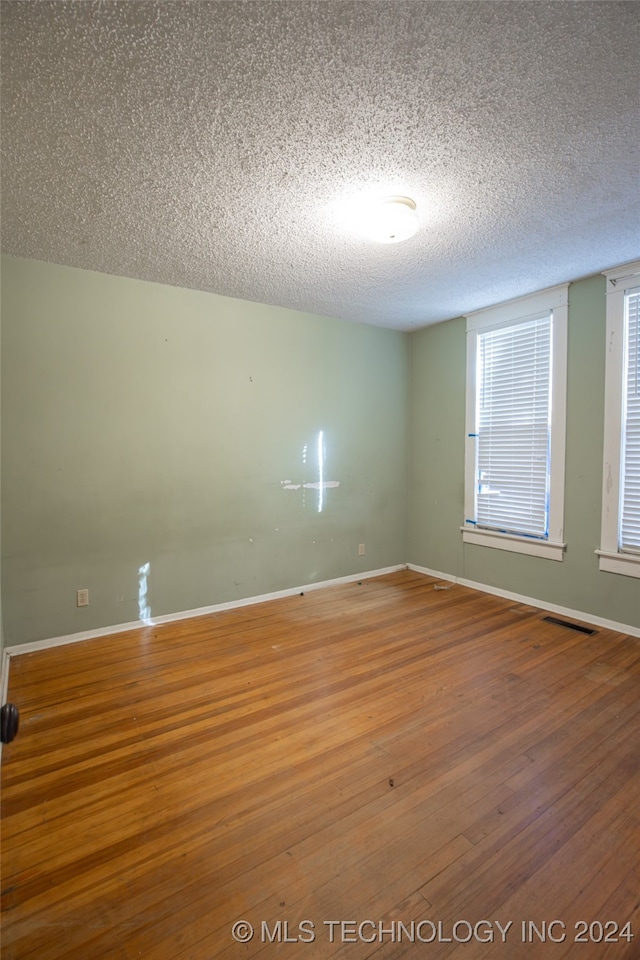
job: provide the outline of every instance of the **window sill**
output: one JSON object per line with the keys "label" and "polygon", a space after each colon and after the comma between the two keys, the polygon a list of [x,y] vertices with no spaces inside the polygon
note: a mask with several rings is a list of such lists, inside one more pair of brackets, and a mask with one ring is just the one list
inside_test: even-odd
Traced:
{"label": "window sill", "polygon": [[557,561],[563,561],[566,544],[560,542],[536,539],[492,531],[466,527],[461,527],[463,534],[463,542]]}
{"label": "window sill", "polygon": [[640,578],[640,556],[630,554],[618,553],[601,550],[595,551],[599,558],[599,567],[600,571],[614,573],[626,576]]}

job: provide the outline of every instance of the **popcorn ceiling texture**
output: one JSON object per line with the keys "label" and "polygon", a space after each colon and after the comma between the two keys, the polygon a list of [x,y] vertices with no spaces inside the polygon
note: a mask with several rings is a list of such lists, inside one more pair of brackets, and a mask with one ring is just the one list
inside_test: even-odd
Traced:
{"label": "popcorn ceiling texture", "polygon": [[[4,252],[402,329],[411,329],[626,262],[640,255],[637,158],[639,93],[637,63],[640,4],[625,2],[304,2],[187,2],[2,2],[2,240]],[[413,239],[396,246],[370,244],[343,227],[336,204],[364,191],[406,192],[417,201],[424,226]]]}

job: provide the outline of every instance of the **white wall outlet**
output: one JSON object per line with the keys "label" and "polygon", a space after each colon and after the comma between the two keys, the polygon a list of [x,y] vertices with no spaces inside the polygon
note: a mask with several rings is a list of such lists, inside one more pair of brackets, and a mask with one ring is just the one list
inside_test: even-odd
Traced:
{"label": "white wall outlet", "polygon": [[366,544],[362,543],[358,545],[358,555],[360,556],[364,556],[365,554],[365,545]]}
{"label": "white wall outlet", "polygon": [[77,589],[77,607],[89,606],[89,592],[88,588]]}

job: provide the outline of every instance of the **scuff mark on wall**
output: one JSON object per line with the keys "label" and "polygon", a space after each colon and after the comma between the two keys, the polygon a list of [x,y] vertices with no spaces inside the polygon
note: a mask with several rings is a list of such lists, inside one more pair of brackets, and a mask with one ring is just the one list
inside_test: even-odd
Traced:
{"label": "scuff mark on wall", "polygon": [[280,481],[282,488],[286,490],[313,489],[317,490],[335,488],[340,486],[340,481],[334,480],[328,480],[321,483],[317,481],[304,483],[293,483],[289,481]]}

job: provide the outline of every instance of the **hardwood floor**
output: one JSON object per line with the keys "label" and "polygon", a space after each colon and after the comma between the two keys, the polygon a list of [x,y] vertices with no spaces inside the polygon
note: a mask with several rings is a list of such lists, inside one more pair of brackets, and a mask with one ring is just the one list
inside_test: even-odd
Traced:
{"label": "hardwood floor", "polygon": [[[182,622],[156,626],[12,658],[8,698],[21,708],[21,733],[4,751],[2,765],[3,960],[202,960],[281,957],[394,960],[398,957],[629,960],[640,956],[640,640],[601,629],[593,637],[542,621],[542,611],[456,586],[439,590],[428,576],[403,572]],[[242,919],[254,925],[252,940],[235,942],[231,926]]]}

